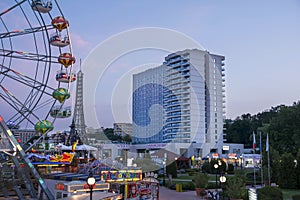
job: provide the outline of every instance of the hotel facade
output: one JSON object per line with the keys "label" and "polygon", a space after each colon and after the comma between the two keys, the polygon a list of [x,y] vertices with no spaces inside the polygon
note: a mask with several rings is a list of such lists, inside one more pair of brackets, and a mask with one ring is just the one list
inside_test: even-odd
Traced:
{"label": "hotel facade", "polygon": [[133,144],[140,144],[159,143],[166,149],[181,155],[203,157],[211,153],[221,153],[223,144],[223,125],[225,117],[225,97],[224,56],[212,54],[206,51],[194,49],[192,50],[185,50],[172,53],[165,57],[165,61],[159,66],[155,68],[149,69],[133,76],[133,108],[132,112],[133,126]]}

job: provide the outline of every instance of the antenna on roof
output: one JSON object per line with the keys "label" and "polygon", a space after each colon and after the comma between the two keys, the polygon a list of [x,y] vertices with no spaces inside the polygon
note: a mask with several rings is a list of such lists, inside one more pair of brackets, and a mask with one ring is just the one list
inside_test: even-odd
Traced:
{"label": "antenna on roof", "polygon": [[81,57],[80,59],[80,72],[81,70]]}

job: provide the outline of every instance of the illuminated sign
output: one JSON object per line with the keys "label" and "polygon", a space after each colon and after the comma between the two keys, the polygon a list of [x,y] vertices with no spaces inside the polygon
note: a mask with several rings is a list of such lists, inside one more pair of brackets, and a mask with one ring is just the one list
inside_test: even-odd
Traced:
{"label": "illuminated sign", "polygon": [[65,188],[63,183],[58,183],[55,185],[55,189],[58,190],[64,190]]}
{"label": "illuminated sign", "polygon": [[219,158],[219,154],[217,153],[213,153],[212,156],[214,158]]}
{"label": "illuminated sign", "polygon": [[[71,193],[75,191],[89,191],[90,189],[88,185],[84,182],[83,183],[68,185],[63,184],[65,183],[57,183],[55,186],[55,190],[57,190],[71,192]],[[109,188],[109,183],[95,183],[97,184],[93,185],[93,190],[108,190]]]}
{"label": "illuminated sign", "polygon": [[151,144],[146,144],[147,148],[163,148],[167,145],[163,143],[164,144],[160,143],[153,143]]}
{"label": "illuminated sign", "polygon": [[236,158],[236,154],[234,153],[229,153],[228,156],[230,158]]}
{"label": "illuminated sign", "polygon": [[[85,184],[78,184],[74,185],[70,185],[67,187],[67,191],[69,192],[80,191],[89,191],[90,189],[89,185]],[[97,184],[97,182],[94,186],[93,184],[93,190],[108,190],[109,188],[109,184],[107,183],[103,183]]]}
{"label": "illuminated sign", "polygon": [[122,170],[118,171],[102,171],[101,174],[101,180],[104,181],[108,182],[117,181],[137,181],[142,180],[142,170]]}
{"label": "illuminated sign", "polygon": [[223,146],[223,150],[225,151],[226,149],[228,151],[229,150],[229,146]]}

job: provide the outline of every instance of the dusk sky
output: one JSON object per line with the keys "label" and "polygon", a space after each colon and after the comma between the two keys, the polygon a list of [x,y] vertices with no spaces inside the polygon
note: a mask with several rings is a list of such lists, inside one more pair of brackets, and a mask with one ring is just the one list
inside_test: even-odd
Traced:
{"label": "dusk sky", "polygon": [[[290,105],[300,99],[300,13],[300,1],[296,0],[278,1],[280,0],[252,1],[240,1],[236,0],[218,1],[206,1],[190,0],[186,1],[172,0],[160,0],[144,1],[139,0],[125,1],[102,1],[92,0],[86,1],[72,0],[64,0],[59,2],[65,16],[69,21],[73,50],[77,60],[82,59],[82,71],[87,75],[89,68],[87,58],[94,51],[106,40],[127,31],[152,27],[176,32],[192,39],[209,52],[225,56],[226,116],[233,119],[242,114],[247,113],[255,114],[280,104]],[[131,100],[128,94],[131,90],[131,74],[149,67],[153,67],[162,63],[165,56],[171,53],[165,50],[146,48],[126,53],[111,61],[110,66],[98,66],[105,69],[98,82],[96,82],[95,105],[85,105],[86,122],[87,126],[97,126],[89,120],[90,108],[94,106],[98,117],[99,126],[112,127],[113,122],[131,122]],[[112,52],[119,47],[117,42],[107,48],[107,52]],[[98,55],[99,63],[105,59],[104,55]],[[124,94],[124,99],[119,97],[122,90]],[[90,85],[85,85],[85,90],[89,89]],[[79,69],[78,62],[74,66]],[[121,40],[120,42],[134,42]],[[98,64],[98,59],[93,61]],[[84,79],[90,79],[86,75]]]}

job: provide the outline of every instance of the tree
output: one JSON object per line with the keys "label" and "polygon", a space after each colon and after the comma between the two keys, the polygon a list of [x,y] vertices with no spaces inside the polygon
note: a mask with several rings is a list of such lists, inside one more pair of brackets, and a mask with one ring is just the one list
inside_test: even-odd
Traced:
{"label": "tree", "polygon": [[297,163],[296,161],[296,167],[297,181],[297,187],[299,190],[300,186],[300,149],[299,147],[298,152],[296,158]]}
{"label": "tree", "polygon": [[231,176],[233,177],[228,177],[228,179],[225,184],[225,190],[227,195],[231,198],[238,199],[242,198],[243,199],[248,199],[244,197],[248,196],[247,195],[247,190],[246,190],[244,178],[243,178],[240,176]]}
{"label": "tree", "polygon": [[298,103],[294,103],[294,105],[292,106],[281,106],[277,116],[275,117],[271,120],[269,129],[270,133],[270,141],[273,145],[279,152],[281,154],[288,152],[292,153],[295,156],[297,153],[298,149],[300,146],[300,106],[299,101]]}
{"label": "tree", "polygon": [[173,162],[168,159],[167,162],[166,171],[167,175],[171,174],[172,176],[172,178],[176,178],[177,176],[177,168],[176,161],[173,161]]}
{"label": "tree", "polygon": [[127,143],[131,143],[132,142],[132,138],[131,135],[127,134],[125,134],[124,138],[123,136],[123,141]]}
{"label": "tree", "polygon": [[296,188],[297,186],[297,179],[296,168],[293,155],[290,153],[286,153],[281,156],[280,164],[279,162],[280,167],[279,172],[280,176],[279,177],[278,183],[281,188]]}
{"label": "tree", "polygon": [[121,135],[115,134],[114,133],[113,128],[106,128],[105,130],[104,128],[104,133],[109,140],[113,141],[117,141],[121,142],[122,140],[122,139]]}
{"label": "tree", "polygon": [[258,200],[282,200],[283,198],[283,194],[279,188],[273,187],[267,186],[269,187],[264,187],[260,189],[257,190],[258,194]]}

